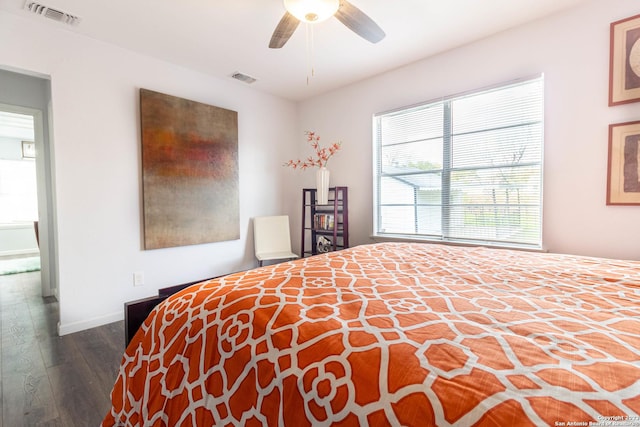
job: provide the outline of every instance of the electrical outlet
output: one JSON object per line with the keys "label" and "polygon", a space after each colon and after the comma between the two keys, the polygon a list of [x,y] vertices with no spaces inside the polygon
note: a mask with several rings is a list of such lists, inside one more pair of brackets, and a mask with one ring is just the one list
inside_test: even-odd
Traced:
{"label": "electrical outlet", "polygon": [[138,272],[134,272],[133,275],[133,285],[136,286],[140,286],[144,285],[144,273],[140,271]]}

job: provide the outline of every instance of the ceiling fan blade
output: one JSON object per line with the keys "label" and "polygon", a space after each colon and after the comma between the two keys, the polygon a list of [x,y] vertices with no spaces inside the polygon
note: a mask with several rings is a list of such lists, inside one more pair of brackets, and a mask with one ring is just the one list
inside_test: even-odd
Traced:
{"label": "ceiling fan blade", "polygon": [[372,43],[376,43],[382,40],[386,35],[384,31],[367,15],[355,6],[345,0],[340,0],[340,5],[335,17],[342,23],[357,34],[366,40]]}
{"label": "ceiling fan blade", "polygon": [[300,21],[288,12],[285,12],[285,14],[280,21],[277,26],[273,33],[269,44],[269,48],[273,48],[275,49],[282,48],[293,34],[299,25]]}

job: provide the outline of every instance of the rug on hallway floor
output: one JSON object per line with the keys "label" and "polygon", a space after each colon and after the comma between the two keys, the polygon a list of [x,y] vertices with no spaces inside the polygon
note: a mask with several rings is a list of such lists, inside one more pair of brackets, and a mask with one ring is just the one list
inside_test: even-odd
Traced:
{"label": "rug on hallway floor", "polygon": [[41,267],[39,257],[25,257],[21,258],[16,258],[0,260],[0,275],[4,275],[21,273],[26,272],[39,271]]}

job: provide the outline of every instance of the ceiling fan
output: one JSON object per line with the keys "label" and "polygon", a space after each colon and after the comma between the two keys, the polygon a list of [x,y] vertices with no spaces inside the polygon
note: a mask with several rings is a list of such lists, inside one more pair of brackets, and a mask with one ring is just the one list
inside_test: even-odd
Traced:
{"label": "ceiling fan", "polygon": [[268,47],[276,49],[282,48],[293,34],[301,22],[310,23],[318,23],[334,16],[343,24],[357,34],[372,43],[377,43],[385,37],[385,32],[366,14],[346,0],[284,0],[285,13],[274,31]]}

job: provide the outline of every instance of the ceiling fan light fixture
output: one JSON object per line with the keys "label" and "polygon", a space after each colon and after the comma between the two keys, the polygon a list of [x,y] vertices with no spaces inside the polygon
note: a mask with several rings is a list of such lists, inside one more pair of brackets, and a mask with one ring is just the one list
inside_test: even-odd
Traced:
{"label": "ceiling fan light fixture", "polygon": [[324,21],[334,15],[337,11],[340,5],[340,0],[284,0],[284,5],[287,11],[299,20],[308,23],[316,23]]}

